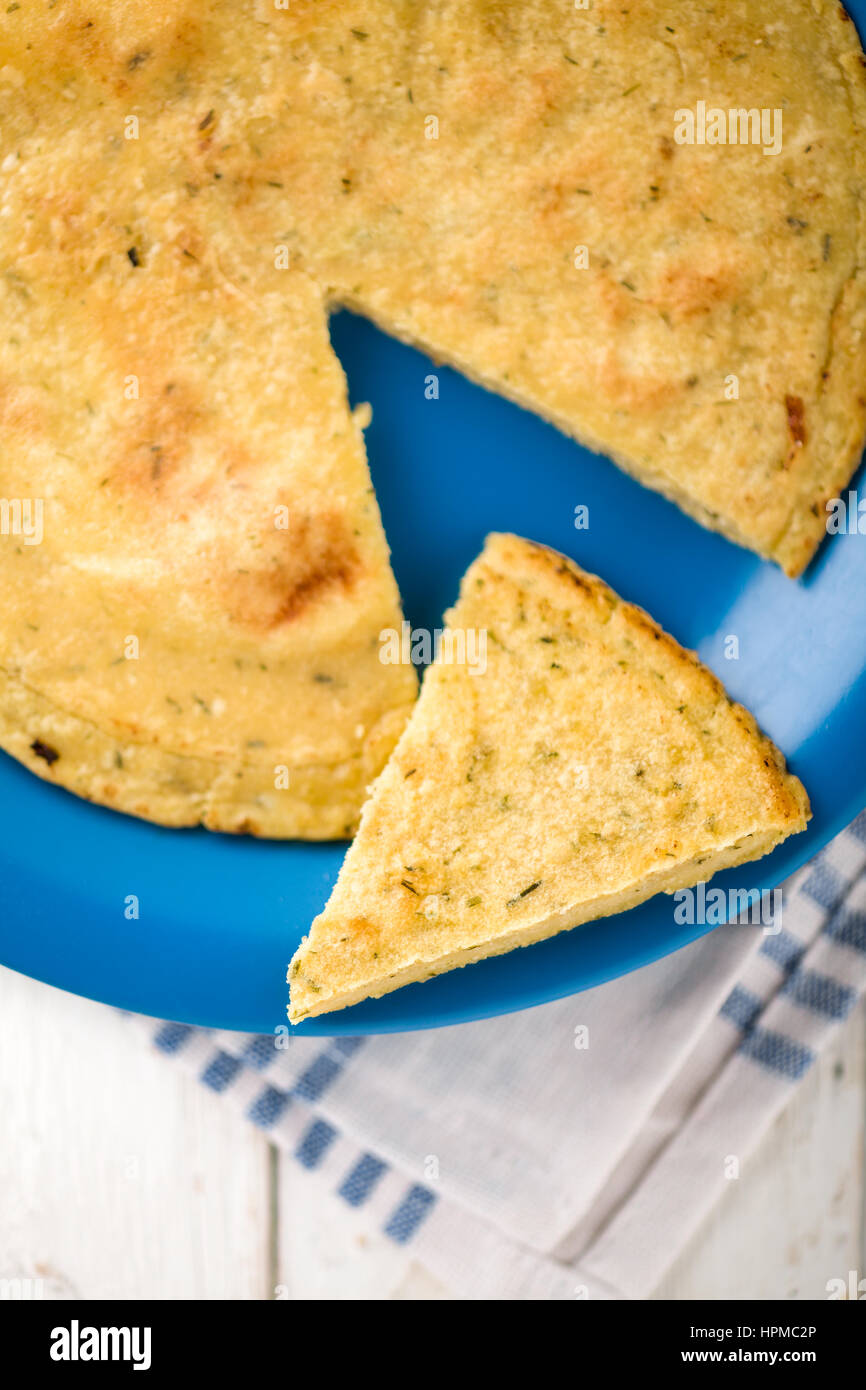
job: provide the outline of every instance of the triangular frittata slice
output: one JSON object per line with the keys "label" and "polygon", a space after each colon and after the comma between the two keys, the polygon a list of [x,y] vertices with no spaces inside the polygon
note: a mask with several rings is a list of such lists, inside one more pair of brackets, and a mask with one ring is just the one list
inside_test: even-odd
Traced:
{"label": "triangular frittata slice", "polygon": [[638,608],[620,600],[605,584],[545,547],[508,535],[495,535],[466,575],[437,661],[427,670],[419,702],[391,759],[375,786],[330,900],[290,964],[291,1021],[333,1010],[633,906],[658,892],[690,886],[725,868],[760,857],[805,825],[809,814],[807,794],[747,711],[729,700],[717,679]]}
{"label": "triangular frittata slice", "polygon": [[[133,40],[120,32],[108,44],[105,6],[75,24],[61,13],[45,39],[7,52],[15,20],[7,19],[0,44],[0,85],[5,90],[0,255],[0,745],[41,776],[92,800],[157,821],[278,837],[331,838],[353,833],[367,788],[393,748],[416,697],[414,672],[378,661],[380,630],[400,624],[399,599],[365,456],[361,415],[350,412],[344,376],[329,342],[323,291],[296,264],[277,234],[260,246],[244,240],[217,197],[219,169],[205,182],[190,155],[210,141],[214,115],[181,99],[188,53],[179,37],[166,57],[172,7],[135,18],[138,46],[125,54],[118,94],[109,93],[101,61]],[[150,63],[158,89],[145,111],[127,85]],[[78,64],[63,47],[72,35],[88,45]]]}

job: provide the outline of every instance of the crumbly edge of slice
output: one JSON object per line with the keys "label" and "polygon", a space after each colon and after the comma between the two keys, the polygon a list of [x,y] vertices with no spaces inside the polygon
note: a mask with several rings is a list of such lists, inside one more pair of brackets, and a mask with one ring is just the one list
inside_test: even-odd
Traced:
{"label": "crumbly edge of slice", "polygon": [[[857,385],[866,378],[866,332],[855,324],[866,324],[866,287],[862,268],[848,284],[854,304],[837,308],[839,322],[835,329],[834,356],[837,363],[836,378],[827,392],[849,407],[843,445],[824,463],[808,494],[796,498],[784,530],[769,544],[763,545],[754,537],[746,534],[730,519],[704,506],[696,495],[686,492],[675,480],[614,449],[572,419],[545,408],[539,401],[467,363],[459,354],[437,345],[434,358],[475,384],[498,395],[548,423],[587,450],[610,460],[639,484],[659,494],[705,528],[767,560],[775,561],[789,578],[797,578],[804,572],[827,534],[825,502],[835,496],[850,481],[859,464],[866,441],[866,394],[858,393]],[[370,320],[386,334],[429,356],[431,344],[352,295],[334,296],[331,301],[334,309],[344,307]],[[847,395],[840,379],[844,375]]]}
{"label": "crumbly edge of slice", "polygon": [[[353,990],[333,994],[302,1008],[289,1008],[289,1022],[298,1024],[307,1018],[348,1007],[367,998],[378,998],[408,984],[426,981],[448,971],[508,952],[519,947],[531,945],[586,923],[633,908],[662,892],[669,894],[708,879],[717,872],[763,857],[787,837],[787,830],[763,836],[749,836],[711,857],[701,856],[687,863],[652,875],[642,883],[626,891],[607,895],[577,909],[526,925],[512,932],[472,948],[458,951],[434,961],[419,959],[396,974],[366,982]],[[288,981],[292,979],[290,966]]]}
{"label": "crumbly edge of slice", "polygon": [[[825,402],[825,420],[837,422],[838,448],[814,470],[811,488],[794,500],[786,526],[770,547],[770,555],[791,578],[804,572],[827,533],[826,503],[850,482],[863,454],[866,437],[866,233],[866,201],[861,197],[858,208],[856,265],[837,300],[830,326],[830,346],[822,369],[819,401]],[[837,25],[837,51],[836,60],[848,93],[855,138],[851,140],[851,158],[861,182],[866,178],[866,61],[857,29],[840,3],[841,24]]]}
{"label": "crumbly edge of slice", "polygon": [[399,738],[411,710],[411,703],[386,710],[368,734],[358,756],[335,764],[288,766],[288,787],[276,789],[274,765],[196,757],[116,735],[60,707],[0,668],[0,747],[41,778],[87,800],[170,827],[203,825],[209,829],[266,838],[341,839],[354,835],[369,783],[378,775]]}
{"label": "crumbly edge of slice", "polygon": [[[786,558],[792,548],[783,535],[773,547],[764,548],[752,537],[746,535],[730,520],[703,506],[697,497],[686,492],[664,473],[648,468],[609,445],[570,418],[548,409],[533,397],[516,389],[512,382],[505,382],[482,372],[455,353],[440,345],[433,350],[429,342],[358,298],[348,295],[332,295],[330,302],[334,310],[345,308],[371,321],[387,335],[428,356],[457,372],[473,383],[509,401],[549,424],[582,447],[603,458],[609,459],[639,484],[661,495],[705,528],[722,535],[729,541],[766,559],[775,560],[791,578],[796,578],[805,568],[824,535],[824,513],[820,515],[817,526],[806,526],[809,534],[805,550],[802,544],[794,545],[792,559]],[[866,434],[866,414],[864,410],[859,446],[853,442],[844,460],[840,458],[832,473],[840,488],[851,477],[863,446],[863,438]],[[866,373],[866,350],[865,346],[861,363]]]}

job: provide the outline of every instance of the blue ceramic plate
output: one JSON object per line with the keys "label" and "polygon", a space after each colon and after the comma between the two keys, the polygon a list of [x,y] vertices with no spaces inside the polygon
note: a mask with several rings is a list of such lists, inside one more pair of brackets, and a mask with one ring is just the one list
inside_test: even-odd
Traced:
{"label": "blue ceramic plate", "polygon": [[[804,578],[797,582],[692,522],[671,505],[534,418],[381,334],[364,321],[341,313],[331,325],[354,401],[372,401],[375,416],[366,437],[371,468],[407,616],[418,627],[435,628],[489,530],[511,530],[559,548],[645,608],[685,645],[694,648],[779,745],[811,794],[813,814],[809,829],[764,859],[716,878],[719,887],[771,889],[815,852],[866,804],[866,535],[849,532],[828,540]],[[0,962],[68,990],[144,1013],[223,1028],[270,1032],[285,1021],[287,962],[336,880],[345,846],[262,842],[197,831],[167,831],[91,805],[37,780],[12,760],[0,754]],[[440,1026],[524,1008],[584,989],[670,953],[708,929],[675,924],[671,899],[664,895],[632,911],[578,928],[551,940],[307,1023],[299,1031],[311,1034],[370,1033]],[[439,400],[425,399],[425,377],[437,370]],[[128,921],[123,906],[131,893],[139,898],[140,916]],[[575,530],[575,507],[589,507],[589,530]],[[739,638],[739,659],[726,659],[725,637]],[[852,484],[866,497],[863,473]]]}
{"label": "blue ceramic plate", "polygon": [[[433,629],[456,594],[459,579],[491,529],[511,529],[558,547],[647,609],[684,644],[695,648],[782,748],[811,794],[814,815],[809,829],[761,861],[718,877],[718,886],[771,888],[817,850],[866,804],[866,533],[829,538],[803,580],[796,581],[698,526],[669,504],[530,415],[439,368],[440,399],[425,400],[424,379],[433,369],[424,357],[385,337],[364,321],[342,313],[331,327],[355,400],[371,400],[375,416],[367,437],[371,466],[407,615],[415,625]],[[343,858],[344,846],[265,842],[191,830],[167,831],[89,804],[40,781],[7,757],[0,757],[0,795],[2,799],[0,961],[18,970],[72,991],[157,1016],[227,1028],[268,1032],[285,1020],[287,961],[324,902]],[[308,1033],[362,1033],[436,1026],[522,1008],[565,995],[633,969],[685,944],[706,929],[675,925],[671,898],[663,895],[637,909],[302,1026]],[[127,921],[123,904],[130,893],[139,897],[140,917]],[[575,506],[589,506],[589,530],[575,530]],[[739,659],[725,659],[725,637],[739,638]]]}

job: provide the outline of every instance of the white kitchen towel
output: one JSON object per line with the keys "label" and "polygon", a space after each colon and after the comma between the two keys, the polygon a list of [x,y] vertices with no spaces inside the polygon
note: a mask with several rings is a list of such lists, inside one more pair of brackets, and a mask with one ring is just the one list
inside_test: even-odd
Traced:
{"label": "white kitchen towel", "polygon": [[460,1298],[647,1298],[710,1210],[866,987],[866,811],[785,887],[783,911],[755,923],[722,926],[673,956],[583,994],[514,1015],[433,1031],[365,1038],[305,1039],[280,1028],[272,1037],[225,1033],[137,1018],[158,1049],[182,1062],[213,1090],[224,1094],[307,1171],[311,1185],[335,1194],[369,1224],[412,1252]]}

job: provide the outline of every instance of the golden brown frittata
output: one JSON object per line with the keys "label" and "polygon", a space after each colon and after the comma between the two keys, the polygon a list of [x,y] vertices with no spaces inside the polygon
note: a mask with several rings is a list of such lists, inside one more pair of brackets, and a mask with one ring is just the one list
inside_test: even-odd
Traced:
{"label": "golden brown frittata", "polygon": [[645,614],[561,555],[513,536],[493,536],[465,576],[448,628],[465,639],[442,650],[442,658],[472,653],[473,662],[443,659],[427,669],[418,704],[367,805],[329,902],[298,949],[289,969],[292,1021],[337,1009],[634,906],[653,895],[693,885],[719,870],[760,857],[807,824],[807,794],[747,711],[729,700],[717,679]]}
{"label": "golden brown frittata", "polygon": [[[25,1],[0,13],[0,500],[6,503],[0,557],[5,603],[0,630],[0,744],[45,776],[101,801],[175,824],[195,821],[274,834],[328,835],[352,829],[367,778],[378,769],[413,699],[411,672],[377,664],[376,633],[399,615],[358,431],[326,335],[325,306],[347,303],[600,449],[710,525],[798,573],[824,533],[824,504],[851,476],[864,436],[864,125],[866,70],[856,31],[836,0],[642,4],[594,0],[590,9],[486,0],[291,0],[160,0],[134,7],[102,0]],[[781,114],[781,143],[679,144],[678,114],[705,105]],[[24,536],[21,507],[42,502],[45,539]]]}

